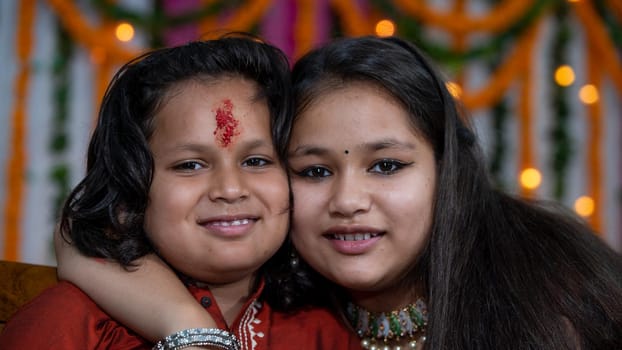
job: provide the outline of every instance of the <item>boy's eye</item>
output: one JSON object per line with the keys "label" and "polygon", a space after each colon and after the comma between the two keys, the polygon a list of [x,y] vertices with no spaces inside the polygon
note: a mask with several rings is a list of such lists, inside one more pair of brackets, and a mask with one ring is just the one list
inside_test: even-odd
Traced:
{"label": "boy's eye", "polygon": [[373,164],[369,171],[382,174],[389,175],[394,173],[398,171],[408,165],[402,162],[396,160],[390,159],[383,159]]}
{"label": "boy's eye", "polygon": [[253,157],[246,160],[243,163],[244,166],[253,167],[261,167],[270,164],[270,161],[266,160],[267,159],[257,157]]}
{"label": "boy's eye", "polygon": [[201,169],[204,165],[199,162],[195,161],[186,161],[176,165],[173,167],[175,170],[188,171]]}
{"label": "boy's eye", "polygon": [[304,169],[300,172],[296,172],[296,175],[300,176],[300,177],[319,178],[327,177],[333,174],[327,169],[323,167],[316,166],[312,166]]}

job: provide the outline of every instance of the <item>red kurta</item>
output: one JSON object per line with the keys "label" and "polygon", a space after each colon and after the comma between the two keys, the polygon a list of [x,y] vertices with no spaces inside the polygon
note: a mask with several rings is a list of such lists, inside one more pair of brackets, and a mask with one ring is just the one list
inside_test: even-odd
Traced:
{"label": "red kurta", "polygon": [[[61,282],[47,290],[23,307],[13,316],[0,336],[0,349],[150,349],[154,345],[115,321],[105,313],[85,294],[75,286],[67,282]],[[341,349],[360,350],[359,340],[352,332],[348,330],[327,310],[315,308],[291,314],[285,314],[272,310],[267,304],[256,301],[259,291],[252,296],[244,307],[231,327],[227,327],[223,316],[209,290],[191,286],[189,290],[203,307],[210,313],[220,328],[229,330],[237,336],[244,350],[315,349]]]}

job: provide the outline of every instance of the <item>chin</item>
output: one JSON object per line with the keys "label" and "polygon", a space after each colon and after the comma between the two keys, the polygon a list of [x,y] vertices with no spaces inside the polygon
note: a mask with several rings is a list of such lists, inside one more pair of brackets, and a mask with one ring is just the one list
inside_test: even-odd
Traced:
{"label": "chin", "polygon": [[369,291],[370,292],[379,289],[382,283],[382,279],[375,278],[371,278],[364,272],[342,271],[332,275],[330,279],[335,283],[349,290],[356,291],[365,292]]}

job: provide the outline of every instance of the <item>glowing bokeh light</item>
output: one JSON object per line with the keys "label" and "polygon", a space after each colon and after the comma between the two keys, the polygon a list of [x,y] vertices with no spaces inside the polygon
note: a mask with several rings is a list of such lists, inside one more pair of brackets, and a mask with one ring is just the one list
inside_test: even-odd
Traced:
{"label": "glowing bokeh light", "polygon": [[124,22],[125,23],[121,23],[116,27],[115,34],[118,40],[123,42],[127,42],[133,39],[134,35],[134,29],[132,25]]}
{"label": "glowing bokeh light", "polygon": [[450,82],[446,82],[446,87],[451,95],[455,98],[459,99],[462,95],[462,89],[460,85],[454,82],[448,81]]}
{"label": "glowing bokeh light", "polygon": [[563,87],[570,86],[575,80],[575,74],[573,69],[568,65],[563,65],[559,67],[558,67],[555,72],[555,81],[561,86],[565,86]]}
{"label": "glowing bokeh light", "polygon": [[521,172],[520,177],[520,182],[521,186],[527,189],[534,189],[538,187],[541,183],[542,177],[540,171],[534,168],[526,168]]}
{"label": "glowing bokeh light", "polygon": [[592,215],[594,211],[594,207],[595,207],[594,201],[591,197],[587,196],[581,196],[575,201],[574,206],[575,212],[579,215],[583,217],[588,217]]}
{"label": "glowing bokeh light", "polygon": [[375,31],[377,36],[384,37],[392,36],[395,32],[395,25],[392,21],[385,19],[383,19],[378,22],[375,27]]}
{"label": "glowing bokeh light", "polygon": [[579,99],[585,104],[592,104],[596,103],[599,99],[599,95],[598,90],[594,85],[590,84],[585,84],[579,91]]}

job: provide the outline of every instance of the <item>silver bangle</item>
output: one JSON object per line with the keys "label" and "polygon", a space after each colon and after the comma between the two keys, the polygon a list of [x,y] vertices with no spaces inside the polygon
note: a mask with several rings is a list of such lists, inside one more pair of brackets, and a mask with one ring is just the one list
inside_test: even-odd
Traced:
{"label": "silver bangle", "polygon": [[170,335],[159,341],[156,344],[153,348],[153,350],[176,350],[194,346],[213,346],[227,350],[240,350],[240,345],[238,340],[232,333],[216,328],[194,328],[180,331]]}

